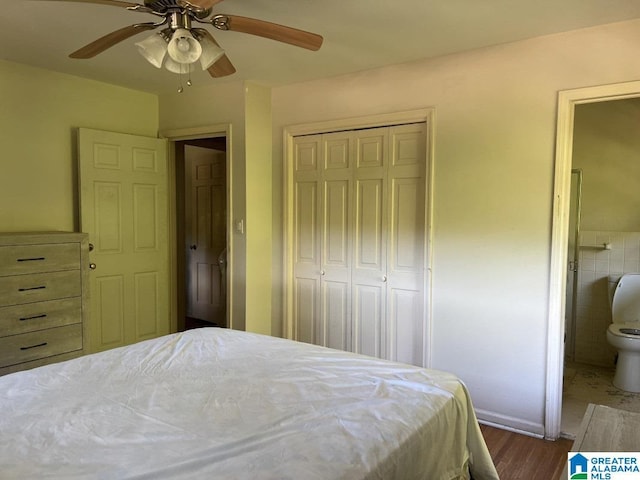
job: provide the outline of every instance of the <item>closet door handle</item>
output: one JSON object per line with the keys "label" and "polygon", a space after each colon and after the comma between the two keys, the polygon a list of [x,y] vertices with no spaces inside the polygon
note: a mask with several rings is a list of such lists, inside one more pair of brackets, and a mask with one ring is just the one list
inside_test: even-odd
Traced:
{"label": "closet door handle", "polygon": [[387,282],[387,275],[383,275],[382,280],[383,282]]}

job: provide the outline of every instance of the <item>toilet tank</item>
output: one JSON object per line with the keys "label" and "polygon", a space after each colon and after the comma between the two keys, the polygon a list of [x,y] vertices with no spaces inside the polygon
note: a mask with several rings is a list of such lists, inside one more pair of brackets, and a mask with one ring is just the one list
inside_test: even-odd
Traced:
{"label": "toilet tank", "polygon": [[617,323],[640,322],[640,273],[629,273],[622,276],[618,282],[613,293],[612,306],[612,322]]}

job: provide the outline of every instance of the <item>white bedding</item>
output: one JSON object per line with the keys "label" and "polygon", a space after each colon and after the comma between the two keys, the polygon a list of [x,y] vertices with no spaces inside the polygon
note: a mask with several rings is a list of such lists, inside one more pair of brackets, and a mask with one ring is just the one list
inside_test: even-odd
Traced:
{"label": "white bedding", "polygon": [[293,479],[317,479],[444,480],[469,478],[469,467],[475,480],[498,479],[480,431],[467,391],[457,378],[449,374],[281,339],[217,328],[200,328],[0,378],[0,478],[5,479]]}

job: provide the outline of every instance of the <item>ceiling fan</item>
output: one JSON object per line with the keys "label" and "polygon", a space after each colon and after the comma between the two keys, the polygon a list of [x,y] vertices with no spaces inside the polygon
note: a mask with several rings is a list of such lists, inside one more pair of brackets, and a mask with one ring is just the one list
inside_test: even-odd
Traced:
{"label": "ceiling fan", "polygon": [[257,19],[234,15],[212,14],[212,7],[223,0],[145,0],[141,3],[118,0],[38,0],[42,1],[61,1],[107,5],[157,16],[160,21],[134,24],[109,33],[68,55],[76,59],[86,59],[94,57],[120,42],[140,33],[160,28],[159,32],[136,44],[141,54],[152,64],[158,68],[164,68],[175,73],[189,73],[194,70],[197,63],[214,78],[235,74],[236,69],[208,30],[204,28],[195,28],[194,24],[209,25],[219,30],[240,32],[267,38],[310,50],[316,51],[321,47],[323,40],[322,36],[309,32]]}

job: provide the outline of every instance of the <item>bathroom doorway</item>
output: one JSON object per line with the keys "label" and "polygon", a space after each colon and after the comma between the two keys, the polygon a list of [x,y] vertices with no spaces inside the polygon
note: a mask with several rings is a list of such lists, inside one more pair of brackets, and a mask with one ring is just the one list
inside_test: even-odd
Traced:
{"label": "bathroom doorway", "polygon": [[[610,383],[615,369],[615,351],[606,342],[606,329],[611,321],[608,291],[608,275],[640,270],[640,214],[640,170],[635,160],[640,149],[637,132],[640,127],[640,83],[634,81],[634,85],[626,84],[563,92],[560,96],[555,196],[558,215],[554,215],[554,229],[552,251],[552,274],[564,276],[563,280],[551,287],[550,327],[558,326],[558,337],[550,334],[550,346],[561,337],[566,341],[559,345],[558,367],[559,386],[557,400],[562,412],[555,412],[551,407],[547,413],[547,436],[554,439],[555,433],[570,437],[575,434],[588,403],[608,404],[619,409],[621,399],[626,409],[640,408],[640,396],[615,389]],[[554,370],[550,368],[548,402],[553,406]]]}

